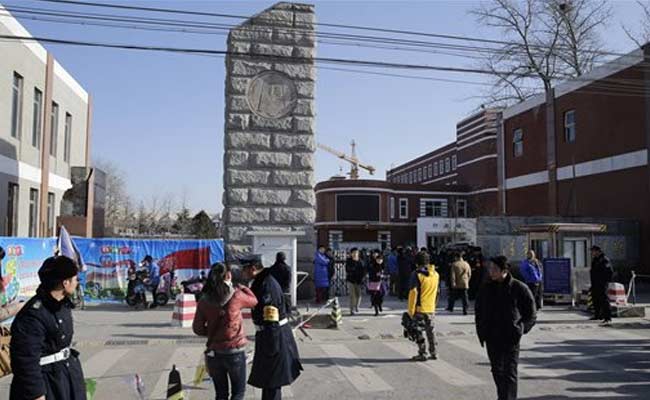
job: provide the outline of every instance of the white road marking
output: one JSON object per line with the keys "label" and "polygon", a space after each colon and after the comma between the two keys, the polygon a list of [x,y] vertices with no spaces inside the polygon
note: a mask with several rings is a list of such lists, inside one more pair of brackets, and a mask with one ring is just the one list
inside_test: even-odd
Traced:
{"label": "white road marking", "polygon": [[[417,362],[416,364],[426,369],[447,383],[454,386],[477,386],[485,384],[484,381],[457,368],[443,360],[439,359],[422,362]],[[384,345],[406,357],[412,357],[414,348],[410,343],[402,342],[389,342]]]}
{"label": "white road marking", "polygon": [[332,361],[349,382],[361,393],[393,391],[392,387],[370,368],[359,365],[357,361],[359,357],[356,355],[344,345],[321,345],[320,347],[327,356],[333,359]]}
{"label": "white road marking", "polygon": [[89,359],[81,364],[85,378],[90,378],[95,379],[103,377],[106,373],[109,370],[125,355],[131,350],[129,349],[124,349],[121,348],[117,349],[109,349],[103,350],[95,354]]}

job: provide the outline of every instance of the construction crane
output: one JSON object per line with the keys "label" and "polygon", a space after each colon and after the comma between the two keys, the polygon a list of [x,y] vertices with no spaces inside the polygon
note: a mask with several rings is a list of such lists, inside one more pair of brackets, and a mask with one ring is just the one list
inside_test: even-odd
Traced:
{"label": "construction crane", "polygon": [[341,159],[346,161],[351,164],[349,175],[351,179],[359,179],[359,167],[369,172],[370,175],[374,175],[376,169],[372,166],[361,163],[358,158],[356,154],[356,144],[354,140],[351,143],[351,153],[352,154],[348,155],[342,152],[336,150],[326,145],[318,143],[319,148],[332,154]]}

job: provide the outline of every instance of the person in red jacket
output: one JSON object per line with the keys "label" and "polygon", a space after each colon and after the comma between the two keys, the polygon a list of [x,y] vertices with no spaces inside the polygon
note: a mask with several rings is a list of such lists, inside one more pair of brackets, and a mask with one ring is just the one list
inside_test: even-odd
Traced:
{"label": "person in red jacket", "polygon": [[229,400],[229,385],[232,393],[230,400],[244,400],[246,385],[246,356],[245,349],[247,342],[243,327],[242,309],[255,307],[258,302],[256,297],[249,288],[238,285],[233,287],[230,266],[222,263],[216,263],[212,267],[203,290],[203,294],[198,304],[193,324],[193,330],[196,335],[207,337],[206,364],[215,387],[217,400]]}

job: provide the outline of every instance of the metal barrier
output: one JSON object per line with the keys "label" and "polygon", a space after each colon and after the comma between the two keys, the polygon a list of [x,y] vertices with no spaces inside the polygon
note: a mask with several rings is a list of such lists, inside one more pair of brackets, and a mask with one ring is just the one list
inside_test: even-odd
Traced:
{"label": "metal barrier", "polygon": [[333,253],[335,262],[334,267],[334,274],[332,278],[331,287],[331,295],[336,296],[346,296],[348,293],[348,289],[346,281],[346,273],[345,269],[346,257],[347,256],[345,251],[337,251]]}
{"label": "metal barrier", "polygon": [[628,302],[630,302],[630,297],[632,297],[632,304],[636,305],[636,279],[637,277],[646,278],[650,279],[650,275],[638,275],[633,271],[631,271],[631,276],[632,274],[628,288],[627,297]]}

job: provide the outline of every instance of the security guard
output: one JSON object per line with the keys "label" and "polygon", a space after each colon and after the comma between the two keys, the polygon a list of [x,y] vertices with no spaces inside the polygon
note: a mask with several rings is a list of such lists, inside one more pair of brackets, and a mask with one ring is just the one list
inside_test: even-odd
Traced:
{"label": "security guard", "polygon": [[255,352],[253,363],[248,382],[251,385],[262,389],[262,400],[281,400],[281,387],[289,385],[298,377],[303,369],[299,357],[297,346],[290,326],[287,319],[285,300],[280,286],[268,269],[264,269],[259,254],[240,259],[243,270],[243,277],[248,280],[253,280],[251,288],[258,300],[258,304],[252,311],[252,318],[256,327]]}
{"label": "security guard", "polygon": [[10,391],[10,400],[86,400],[86,392],[83,374],[77,351],[70,348],[73,336],[72,302],[70,298],[78,284],[77,278],[78,268],[74,261],[64,256],[57,256],[46,259],[38,272],[41,283],[37,290],[36,295],[29,300],[15,318],[11,328],[12,337],[10,344],[12,370],[14,374]]}

